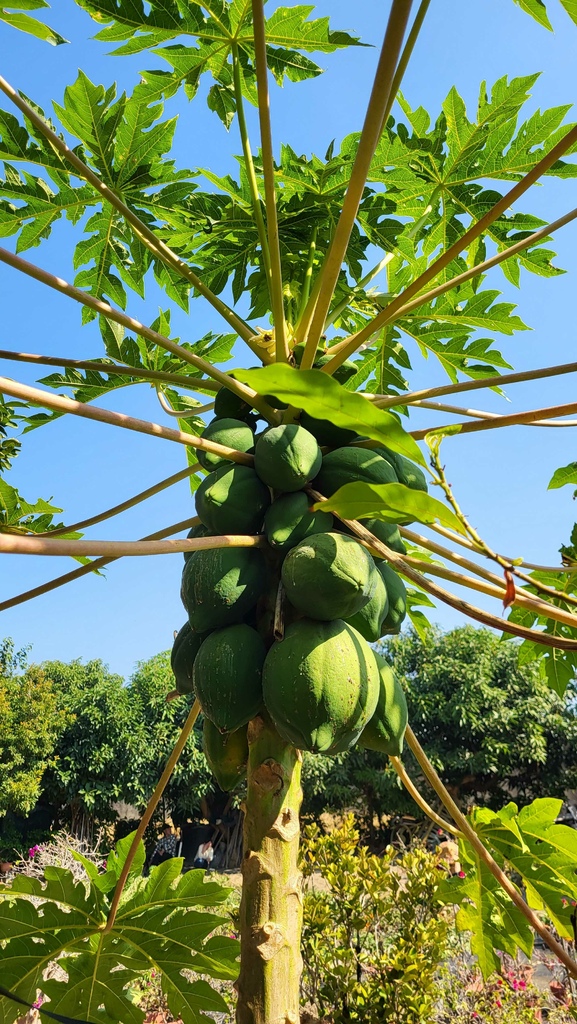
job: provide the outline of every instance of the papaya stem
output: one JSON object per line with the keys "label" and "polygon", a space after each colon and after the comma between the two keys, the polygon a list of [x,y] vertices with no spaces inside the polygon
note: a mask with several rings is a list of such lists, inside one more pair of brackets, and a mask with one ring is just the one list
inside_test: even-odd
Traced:
{"label": "papaya stem", "polygon": [[243,882],[240,912],[241,964],[238,982],[237,1024],[299,1024],[299,992],[302,963],[300,952],[300,937],[302,922],[301,874],[298,867],[299,833],[299,813],[302,796],[300,781],[302,754],[291,745],[284,742],[271,724],[259,716],[250,722],[248,728],[249,755],[244,829]]}
{"label": "papaya stem", "polygon": [[397,756],[389,755],[389,759],[393,767],[399,778],[415,802],[426,815],[446,832],[456,838],[463,838],[463,833],[441,817],[432,809],[413,782],[401,761]]}
{"label": "papaya stem", "polygon": [[549,419],[574,414],[577,410],[577,402],[543,408],[505,415],[498,415],[491,419],[472,422],[468,421],[459,422],[455,424],[446,424],[410,432],[415,439],[420,440],[433,433],[448,430],[455,430],[453,436],[485,430],[517,425],[533,424],[540,419]]}

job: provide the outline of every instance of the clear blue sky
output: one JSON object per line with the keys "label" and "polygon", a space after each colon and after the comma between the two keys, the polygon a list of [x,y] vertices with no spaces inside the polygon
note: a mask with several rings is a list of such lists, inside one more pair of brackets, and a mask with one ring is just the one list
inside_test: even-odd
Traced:
{"label": "clear blue sky", "polygon": [[[424,105],[434,117],[449,88],[455,83],[473,111],[481,81],[542,71],[527,110],[574,102],[577,28],[552,0],[553,34],[543,30],[508,0],[434,0],[403,87],[411,106]],[[31,643],[33,660],[101,657],[114,670],[128,676],[136,662],[170,646],[173,633],[186,619],[179,598],[181,555],[123,560],[108,568],[106,579],[90,576],[2,614],[0,636],[12,635],[17,645]],[[445,443],[444,456],[454,490],[470,519],[492,545],[508,555],[555,564],[559,545],[567,540],[575,518],[570,489],[546,492],[554,469],[576,459],[575,431],[517,427],[456,438]],[[64,418],[27,436],[9,479],[28,499],[53,496],[69,523],[116,503],[183,467],[181,446],[92,423]],[[57,0],[46,19],[72,42],[56,49],[1,26],[2,75],[47,110],[81,68],[95,81],[132,89],[140,68],[153,66],[155,58],[139,55],[130,60],[107,57],[101,45],[90,41],[94,25],[70,0]],[[330,142],[360,128],[378,50],[360,49],[319,58],[328,73],[313,81],[272,91],[274,143],[288,142],[299,152],[324,152]],[[520,292],[508,285],[499,270],[492,271],[491,283],[519,306],[518,313],[533,330],[495,341],[517,370],[575,359],[576,225],[559,232],[554,247],[567,274],[550,281],[524,274]],[[96,327],[81,328],[79,307],[11,270],[0,268],[1,347],[83,358],[100,356],[101,347]],[[180,114],[175,153],[182,166],[207,166],[219,174],[234,170],[239,145],[234,125],[229,135],[203,102],[178,99],[167,109]],[[98,538],[133,539],[195,513],[186,483],[91,531]],[[510,387],[508,401],[483,391],[457,397],[457,404],[505,412],[575,400],[574,376]],[[315,12],[331,16],[333,27],[351,30],[368,43],[379,44],[390,4],[373,1],[320,0]],[[69,559],[1,556],[0,600],[74,567]],[[577,205],[575,183],[550,180],[523,199],[518,207],[551,220]],[[26,257],[72,280],[71,254],[74,229],[62,223],[47,242]],[[98,404],[159,422],[167,422],[153,391],[144,386],[120,391]],[[174,312],[175,333],[190,341],[220,327],[216,314],[201,301],[195,304],[190,317]],[[167,301],[150,283],[145,302],[130,294],[129,312],[149,323]],[[425,365],[414,352],[413,386],[446,382],[432,361]],[[0,372],[31,383],[42,374],[0,360]],[[431,617],[446,628],[462,621],[451,609],[439,608]],[[445,422],[446,414],[416,414],[414,426]],[[498,605],[475,596],[475,602],[498,613]],[[255,149],[258,136],[251,116]]]}

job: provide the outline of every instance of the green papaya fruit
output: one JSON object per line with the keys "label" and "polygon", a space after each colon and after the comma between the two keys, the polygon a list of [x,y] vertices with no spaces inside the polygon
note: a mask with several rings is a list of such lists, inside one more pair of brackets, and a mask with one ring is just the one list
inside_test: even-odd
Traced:
{"label": "green papaya fruit", "polygon": [[[201,438],[209,440],[241,452],[247,452],[254,447],[254,434],[248,424],[242,420],[230,418],[220,418],[212,420],[202,432]],[[197,449],[199,463],[207,470],[213,470],[223,466],[231,467],[231,462],[215,454]]]}
{"label": "green papaya fruit", "polygon": [[222,734],[209,719],[205,718],[203,725],[203,750],[208,764],[220,787],[224,791],[232,791],[246,775],[249,751],[246,725],[233,732]]}
{"label": "green papaya fruit", "polygon": [[368,642],[376,642],[382,635],[382,625],[389,611],[389,599],[384,581],[375,563],[372,570],[374,578],[374,592],[371,600],[352,616],[347,616],[345,621],[359,632]]}
{"label": "green papaya fruit", "polygon": [[384,561],[378,560],[376,566],[383,579],[389,599],[389,610],[382,624],[382,635],[399,633],[407,611],[407,598],[406,589],[403,581],[397,573]]}
{"label": "green papaya fruit", "polygon": [[412,489],[428,492],[428,485],[425,475],[419,466],[401,454],[384,447],[377,449],[381,454],[391,462],[397,474],[399,482]]}
{"label": "green papaya fruit", "polygon": [[333,516],[329,513],[309,511],[311,500],[303,491],[283,494],[271,504],[265,515],[264,527],[268,542],[276,550],[287,551],[306,537],[321,532],[327,532],[331,530],[333,525]]}
{"label": "green papaya fruit", "polygon": [[[187,535],[187,539],[193,539],[202,538],[213,535],[201,522],[195,526],[191,528]],[[193,551],[183,553],[185,563],[195,552]]]}
{"label": "green papaya fruit", "polygon": [[204,714],[222,732],[232,732],[244,725],[260,711],[262,706],[262,670],[266,652],[264,643],[257,631],[245,624],[237,624],[213,631],[202,644],[194,662],[193,675],[194,690]]}
{"label": "green papaya fruit", "polygon": [[[398,525],[374,519],[362,519],[362,525],[367,529],[379,540],[394,551],[403,554],[407,552],[399,531]],[[379,558],[374,553],[373,558]]]}
{"label": "green papaya fruit", "polygon": [[267,655],[263,670],[263,693],[265,705],[280,735],[298,748],[312,752],[330,754],[352,746],[374,713],[378,697],[379,682],[377,666],[372,651],[357,631],[341,620],[325,622],[302,619],[288,626],[283,640],[273,644]]}
{"label": "green papaya fruit", "polygon": [[[356,374],[358,370],[357,365],[350,360],[346,360],[330,375],[339,383],[344,384]],[[314,368],[320,368],[330,362],[334,356],[329,350],[317,359],[314,364]]]}
{"label": "green papaya fruit", "polygon": [[266,510],[270,504],[271,499],[269,490],[251,467],[229,464],[221,467],[208,475],[199,486],[195,496],[197,512],[204,525],[216,535],[227,534],[254,534],[260,531]]}
{"label": "green papaya fruit", "polygon": [[[306,343],[302,342],[296,344],[292,350],[295,362],[297,366],[301,365],[303,355],[306,347]],[[315,362],[325,354],[325,343],[322,339],[317,345],[315,357]]]}
{"label": "green papaya fruit", "polygon": [[171,667],[175,677],[176,689],[180,694],[193,693],[192,671],[195,658],[207,634],[195,632],[187,621],[175,637],[171,653]]}
{"label": "green papaya fruit", "polygon": [[244,420],[252,416],[252,407],[239,396],[226,387],[222,387],[217,393],[215,397],[214,412],[215,417],[219,419],[230,418],[238,420]]}
{"label": "green papaya fruit", "polygon": [[314,488],[326,497],[331,497],[340,487],[353,482],[364,482],[378,484],[382,484],[398,482],[396,473],[391,464],[375,451],[369,448],[355,447],[338,448],[324,456],[319,474],[314,482]]}
{"label": "green papaya fruit", "polygon": [[323,458],[316,440],[305,428],[294,423],[288,423],[270,427],[260,436],[255,445],[254,461],[255,471],[263,482],[272,488],[285,492],[291,492],[299,490],[318,473]]}
{"label": "green papaya fruit", "polygon": [[357,741],[362,747],[394,756],[402,755],[404,736],[408,721],[407,703],[403,689],[394,671],[378,653],[374,652],[379,674],[379,693],[376,710]]}
{"label": "green papaya fruit", "polygon": [[357,439],[356,431],[337,426],[329,420],[319,419],[313,417],[303,411],[300,416],[300,423],[305,428],[316,438],[319,445],[334,448],[339,448],[348,444]]}
{"label": "green papaya fruit", "polygon": [[317,534],[300,542],[290,550],[283,563],[282,570],[282,580],[288,599],[297,610],[310,618],[323,620],[342,619],[356,613],[372,598],[376,583],[373,571],[375,563],[366,549],[351,537],[335,532]]}
{"label": "green papaya fruit", "polygon": [[261,550],[253,548],[217,548],[194,552],[186,563],[182,576],[181,597],[192,628],[200,632],[239,623],[256,604],[260,594],[266,588],[268,577],[266,562]]}

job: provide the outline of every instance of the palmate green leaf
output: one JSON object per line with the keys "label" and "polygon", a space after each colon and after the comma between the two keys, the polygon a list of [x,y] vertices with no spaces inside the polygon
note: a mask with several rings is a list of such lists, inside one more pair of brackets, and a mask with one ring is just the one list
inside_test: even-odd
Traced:
{"label": "palmate green leaf", "polygon": [[547,14],[545,3],[541,0],[513,0],[518,6],[532,17],[539,23],[548,29],[552,31],[552,27]]}
{"label": "palmate green leaf", "polygon": [[393,450],[425,466],[424,458],[418,446],[411,436],[405,432],[394,415],[377,408],[361,396],[347,391],[332,378],[318,370],[301,371],[282,364],[275,364],[256,370],[236,370],[233,376],[246,383],[261,395],[271,394],[280,400],[286,401],[319,419],[328,419],[336,425],[349,428],[360,434],[381,442]]}
{"label": "palmate green leaf", "polygon": [[[569,484],[577,484],[577,462],[572,462],[566,466],[557,469],[553,475],[548,485],[548,489],[556,489]],[[573,493],[577,496],[577,491]]]}
{"label": "palmate green leaf", "polygon": [[[181,876],[182,859],[172,859],[153,869],[147,880],[139,876],[145,855],[142,843],[132,868],[129,884],[123,893],[114,927],[108,934],[101,930],[108,913],[113,891],[134,836],[124,838],[109,857],[104,875],[82,858],[76,858],[87,867],[87,882],[75,883],[72,874],[65,869],[46,868],[46,883],[20,875],[9,885],[0,886],[0,968],[4,985],[17,995],[33,1002],[38,988],[50,999],[50,1011],[95,1023],[104,1020],[141,1024],[145,1014],[129,999],[125,986],[142,972],[155,969],[172,1012],[186,1024],[208,1024],[207,1012],[227,1012],[223,998],[205,981],[190,982],[181,975],[182,969],[232,981],[238,972],[238,941],[223,935],[209,936],[227,920],[204,909],[224,903],[229,891],[196,870]],[[67,981],[42,980],[42,973],[49,961],[57,958],[69,977]],[[0,994],[0,1022],[10,1024],[21,1012],[18,1006]]]}
{"label": "palmate green leaf", "polygon": [[23,12],[44,9],[50,6],[45,0],[14,0],[14,2],[0,4],[0,22],[4,22],[10,26],[33,36],[54,45],[58,45],[68,42],[64,37],[44,23]]}
{"label": "palmate green leaf", "polygon": [[60,528],[63,524],[54,522],[55,515],[62,512],[62,509],[51,505],[49,501],[40,498],[34,503],[27,502],[20,495],[16,488],[11,487],[4,479],[0,478],[0,531],[20,533],[42,533],[51,529]]}
{"label": "palmate green leaf", "polygon": [[372,484],[359,482],[346,484],[340,488],[326,501],[317,503],[314,508],[318,510],[331,511],[348,519],[374,518],[391,523],[401,523],[416,520],[424,524],[438,523],[462,534],[466,533],[465,528],[453,512],[444,504],[423,491],[411,489],[400,483],[382,484]]}
{"label": "palmate green leaf", "polygon": [[563,7],[566,12],[576,25],[577,23],[577,0],[560,0]]}

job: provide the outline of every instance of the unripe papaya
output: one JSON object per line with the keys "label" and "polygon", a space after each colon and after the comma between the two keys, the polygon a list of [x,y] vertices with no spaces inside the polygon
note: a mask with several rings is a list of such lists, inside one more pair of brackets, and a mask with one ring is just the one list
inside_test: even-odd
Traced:
{"label": "unripe papaya", "polygon": [[249,751],[246,725],[233,732],[222,734],[209,719],[205,718],[203,726],[203,749],[207,762],[221,789],[225,791],[233,790],[246,775]]}
{"label": "unripe papaya", "polygon": [[320,471],[314,483],[314,487],[326,497],[330,497],[341,487],[348,483],[364,482],[378,484],[384,484],[398,482],[395,471],[389,462],[372,449],[359,447],[338,448],[324,456]]}
{"label": "unripe papaya", "polygon": [[319,419],[313,417],[303,411],[300,417],[300,423],[304,427],[315,437],[320,445],[332,448],[338,448],[346,445],[357,439],[356,431],[337,426],[329,420]]}
{"label": "unripe papaya", "polygon": [[[254,447],[254,434],[248,424],[241,420],[230,418],[220,418],[212,420],[202,432],[201,438],[206,439],[241,452],[248,452]],[[213,470],[223,466],[231,467],[231,461],[215,454],[198,449],[197,453],[199,462],[206,470]]]}
{"label": "unripe papaya", "polygon": [[359,744],[365,748],[379,751],[388,755],[397,756],[402,755],[404,736],[408,721],[408,713],[405,695],[401,685],[394,671],[380,655],[375,652],[375,657],[379,673],[379,693],[376,711],[359,737]]}
{"label": "unripe papaya", "polygon": [[[398,525],[391,523],[374,519],[362,519],[362,525],[367,529],[379,540],[394,551],[403,554],[407,552],[399,531]],[[382,556],[373,553],[373,558],[377,559]]]}
{"label": "unripe papaya", "polygon": [[298,748],[318,753],[330,754],[351,747],[375,712],[379,683],[377,666],[372,652],[359,633],[341,620],[326,622],[303,619],[288,626],[283,641],[275,642],[267,654],[263,671],[263,693],[265,705],[280,735]]}
{"label": "unripe papaya", "polygon": [[[214,535],[201,523],[191,528],[187,535],[187,539],[196,539]],[[185,563],[195,552],[193,551],[183,553]]]}
{"label": "unripe papaya", "polygon": [[[303,355],[306,347],[306,343],[300,342],[295,345],[292,351],[295,362],[297,366],[301,365]],[[323,339],[317,344],[315,358],[315,362],[325,354],[325,343]]]}
{"label": "unripe papaya", "polygon": [[245,420],[252,415],[252,407],[239,396],[226,387],[222,387],[217,393],[215,397],[214,412],[215,417],[219,419],[230,418],[241,420]]}
{"label": "unripe papaya", "polygon": [[262,670],[266,652],[263,640],[256,631],[246,624],[238,624],[213,631],[202,644],[194,662],[193,675],[194,691],[204,713],[221,732],[232,732],[244,725],[260,711],[262,706]]}
{"label": "unripe papaya", "polygon": [[208,634],[195,632],[187,621],[175,637],[171,653],[171,667],[175,677],[176,689],[180,695],[193,692],[192,670],[194,661],[202,643]]}
{"label": "unripe papaya", "polygon": [[428,490],[427,480],[422,470],[413,462],[401,454],[384,447],[377,449],[393,466],[397,474],[399,482],[412,489],[427,492]]}
{"label": "unripe papaya", "polygon": [[264,527],[268,542],[273,548],[282,551],[287,551],[306,537],[321,532],[327,532],[331,530],[333,525],[333,516],[329,513],[309,511],[311,501],[303,491],[283,494],[273,502],[265,514]]}
{"label": "unripe papaya", "polygon": [[374,590],[373,595],[369,602],[352,616],[348,616],[345,621],[352,626],[369,642],[375,642],[383,635],[382,627],[389,610],[389,600],[385,584],[376,564],[371,571],[374,578]]}
{"label": "unripe papaya", "polygon": [[384,561],[379,560],[376,564],[385,584],[389,599],[389,610],[382,624],[382,635],[389,634],[398,634],[407,612],[407,595],[405,585],[399,575]]}
{"label": "unripe papaya", "polygon": [[227,534],[253,534],[259,532],[262,526],[265,512],[271,501],[270,492],[252,468],[240,465],[228,464],[212,472],[202,481],[195,495],[197,512],[204,525],[216,535]]}
{"label": "unripe papaya", "polygon": [[288,423],[268,428],[257,440],[254,453],[256,473],[264,483],[273,488],[285,492],[291,492],[299,490],[316,475],[321,465],[322,457],[317,441],[305,428],[294,423]]}
{"label": "unripe papaya", "polygon": [[341,619],[353,615],[369,602],[373,594],[376,582],[373,572],[375,563],[366,549],[351,537],[335,532],[317,534],[302,541],[288,552],[282,567],[282,581],[289,601],[301,613],[312,618],[323,620]]}
{"label": "unripe papaya", "polygon": [[194,552],[186,563],[182,577],[181,596],[191,627],[200,632],[239,623],[256,604],[259,596],[266,586],[268,577],[266,563],[261,550],[253,548],[216,548]]}
{"label": "unripe papaya", "polygon": [[[339,383],[344,384],[356,374],[358,370],[357,365],[350,360],[346,360],[330,375]],[[330,350],[317,359],[314,364],[314,368],[320,368],[327,364],[332,360],[334,356]]]}

